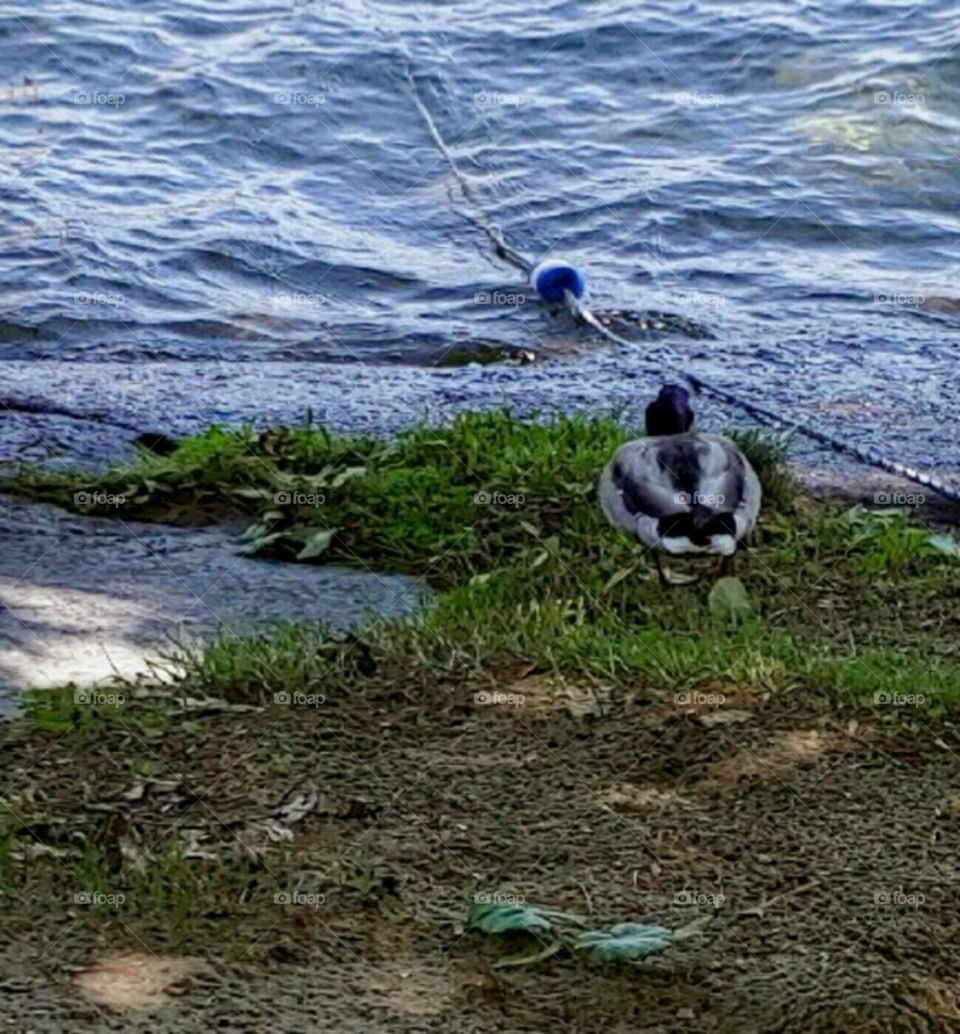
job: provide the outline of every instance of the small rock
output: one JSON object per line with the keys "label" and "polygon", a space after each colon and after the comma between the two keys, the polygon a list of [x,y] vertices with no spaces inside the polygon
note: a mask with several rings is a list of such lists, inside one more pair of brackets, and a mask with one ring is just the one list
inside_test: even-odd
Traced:
{"label": "small rock", "polygon": [[750,721],[755,717],[753,712],[733,709],[720,709],[703,713],[698,716],[701,723],[707,728]]}

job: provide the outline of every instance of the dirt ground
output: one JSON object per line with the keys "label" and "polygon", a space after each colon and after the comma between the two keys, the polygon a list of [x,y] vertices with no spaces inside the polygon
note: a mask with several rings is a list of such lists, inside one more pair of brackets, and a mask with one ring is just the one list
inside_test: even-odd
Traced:
{"label": "dirt ground", "polygon": [[[503,673],[496,684],[377,678],[320,706],[196,714],[189,735],[169,732],[148,743],[122,727],[79,756],[52,733],[45,743],[3,729],[13,805],[27,838],[48,851],[122,813],[122,845],[175,839],[206,855],[239,857],[290,801],[303,801],[283,868],[243,900],[219,899],[214,888],[193,902],[194,918],[212,932],[179,939],[147,912],[93,918],[58,901],[6,903],[0,952],[5,1030],[22,1031],[545,1032],[731,1032],[944,1031],[960,1029],[960,911],[957,907],[960,748],[950,726],[911,719],[879,728],[868,715],[837,712],[797,692],[774,698],[717,686],[724,701],[681,700],[649,686],[576,685],[517,671]],[[467,903],[482,892],[578,912],[604,925],[631,918],[675,927],[717,911],[705,934],[640,964],[592,966],[561,955],[530,967],[494,968],[497,961],[524,949],[463,930]],[[109,1007],[91,965],[116,952],[164,957],[173,975],[130,1008]],[[137,791],[125,756],[134,748],[152,758],[154,774]],[[257,933],[234,946],[221,932],[242,917]],[[296,882],[302,904],[277,905],[273,893]],[[496,690],[513,698],[490,704],[475,695]],[[40,812],[63,816],[60,822],[40,822]]]}

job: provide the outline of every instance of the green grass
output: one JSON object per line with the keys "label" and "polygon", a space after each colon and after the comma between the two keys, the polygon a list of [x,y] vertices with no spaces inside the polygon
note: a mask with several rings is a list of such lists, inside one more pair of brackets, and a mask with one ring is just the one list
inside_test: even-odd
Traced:
{"label": "green grass", "polygon": [[245,638],[224,638],[200,648],[191,648],[182,652],[179,659],[183,669],[182,683],[193,692],[239,702],[249,701],[285,703],[284,698],[296,693],[317,696],[330,686],[368,668],[371,662],[367,645],[355,636],[335,636],[318,626],[278,623],[270,631]]}
{"label": "green grass", "polygon": [[[748,621],[732,628],[712,615],[706,599],[713,579],[704,563],[699,584],[664,591],[651,576],[650,560],[608,526],[595,501],[595,482],[606,460],[630,432],[610,418],[580,417],[524,422],[499,412],[463,415],[446,428],[416,427],[390,441],[334,436],[315,426],[263,431],[214,429],[184,441],[170,457],[141,456],[130,468],[115,467],[93,480],[35,469],[23,469],[7,487],[76,507],[76,493],[124,496],[124,505],[104,512],[145,517],[232,509],[250,516],[245,551],[291,560],[334,561],[414,574],[440,592],[433,605],[416,620],[379,622],[359,639],[336,642],[319,629],[288,627],[249,640],[220,642],[185,658],[184,684],[199,692],[240,700],[268,701],[274,694],[334,688],[379,666],[415,664],[431,670],[490,669],[519,658],[531,665],[617,676],[634,673],[674,688],[719,679],[783,688],[807,684],[856,696],[925,682],[937,700],[953,702],[960,691],[957,604],[960,593],[960,561],[933,548],[928,531],[903,517],[799,501],[782,442],[753,432],[735,435],[762,477],[766,501],[759,531],[741,566],[753,610]],[[76,720],[69,714],[45,716],[48,725]]]}
{"label": "green grass", "polygon": [[[183,443],[170,458],[142,457],[131,467],[116,467],[93,479],[32,468],[22,469],[6,487],[88,512],[137,517],[162,516],[188,501],[196,512],[206,507],[232,508],[253,516],[250,550],[293,559],[318,530],[334,531],[328,555],[344,562],[367,563],[427,575],[436,582],[451,582],[513,557],[519,547],[531,547],[530,533],[523,528],[524,517],[532,516],[545,537],[562,528],[595,537],[603,521],[592,506],[580,505],[592,492],[597,472],[626,433],[613,420],[567,419],[524,425],[503,412],[462,416],[448,429],[416,428],[390,442],[335,437],[313,427],[255,433],[247,429],[231,432],[216,428]],[[123,497],[121,506],[78,504],[77,497]],[[500,495],[524,498],[519,506],[482,502]]]}
{"label": "green grass", "polygon": [[797,495],[798,485],[788,463],[788,435],[771,435],[756,429],[746,431],[733,431],[728,435],[739,447],[756,471],[763,487],[765,506],[781,511],[790,511]]}
{"label": "green grass", "polygon": [[82,690],[69,686],[38,690],[28,690],[22,694],[21,700],[26,716],[35,727],[51,734],[71,736],[75,739],[96,741],[105,725],[127,726],[140,737],[147,739],[163,734],[170,717],[170,707],[160,698],[138,700],[135,707],[131,688],[122,686],[108,687],[98,691]]}
{"label": "green grass", "polygon": [[[22,910],[47,911],[55,904],[83,923],[113,931],[114,936],[153,939],[153,924],[160,922],[167,947],[178,948],[205,941],[235,945],[239,955],[265,932],[263,923],[279,886],[271,866],[282,867],[282,858],[275,852],[269,866],[249,858],[225,859],[186,859],[181,848],[173,847],[157,853],[146,853],[136,864],[122,857],[115,843],[95,843],[82,839],[58,849],[56,856],[38,855],[29,866],[15,866],[11,859],[4,872],[5,881],[0,894],[16,897]],[[20,839],[30,848],[30,837]]]}

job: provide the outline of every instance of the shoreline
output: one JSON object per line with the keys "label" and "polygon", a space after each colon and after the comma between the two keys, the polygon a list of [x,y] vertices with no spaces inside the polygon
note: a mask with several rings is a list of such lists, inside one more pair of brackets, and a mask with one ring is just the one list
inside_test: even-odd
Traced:
{"label": "shoreline", "polygon": [[[311,412],[316,422],[342,434],[393,435],[420,421],[447,423],[459,412],[509,408],[520,416],[582,412],[615,413],[627,424],[640,424],[645,401],[659,380],[646,361],[677,361],[675,350],[660,344],[642,346],[642,358],[611,348],[529,366],[481,365],[452,368],[282,362],[158,362],[140,365],[118,362],[0,362],[5,396],[32,407],[69,410],[114,420],[121,428],[35,413],[0,412],[0,463],[26,459],[45,460],[58,451],[72,465],[94,468],[113,457],[128,455],[133,429],[176,437],[200,432],[212,423],[295,426]],[[877,406],[848,396],[842,386],[827,395],[808,392],[806,403],[798,403],[795,379],[766,383],[763,404],[810,423],[821,424],[858,445],[877,448],[910,465],[944,472],[960,471],[960,442],[943,437],[941,426],[901,402]],[[790,445],[793,461],[800,466],[836,469],[841,480],[859,469],[796,436]],[[701,428],[748,428],[756,425],[706,398],[697,397],[695,406]],[[726,364],[700,347],[690,357],[690,370],[727,383]],[[733,355],[729,362],[748,362],[747,357]]]}

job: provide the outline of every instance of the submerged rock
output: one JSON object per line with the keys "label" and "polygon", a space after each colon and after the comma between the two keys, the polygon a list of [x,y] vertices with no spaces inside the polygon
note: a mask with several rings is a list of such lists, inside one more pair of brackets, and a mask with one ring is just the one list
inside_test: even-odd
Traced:
{"label": "submerged rock", "polygon": [[500,364],[507,365],[527,365],[537,361],[537,353],[530,349],[504,344],[494,344],[486,342],[474,342],[469,344],[457,345],[447,350],[434,365],[441,367],[462,367],[474,363],[482,365]]}
{"label": "submerged rock", "polygon": [[180,444],[177,440],[162,433],[148,432],[136,436],[131,444],[143,450],[158,456],[168,456],[173,454]]}

